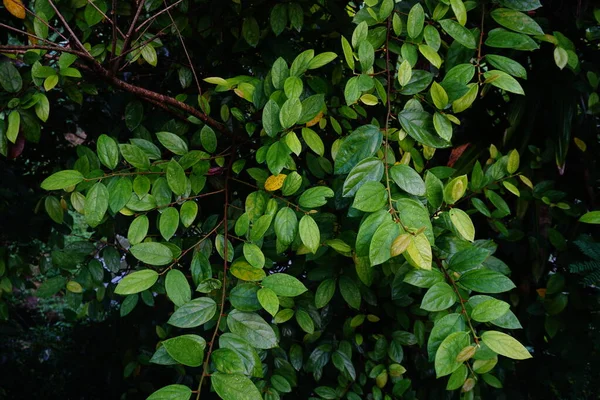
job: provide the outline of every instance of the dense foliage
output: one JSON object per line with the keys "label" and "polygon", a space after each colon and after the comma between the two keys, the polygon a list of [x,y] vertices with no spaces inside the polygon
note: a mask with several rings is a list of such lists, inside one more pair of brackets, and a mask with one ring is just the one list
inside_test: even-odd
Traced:
{"label": "dense foliage", "polygon": [[591,228],[600,221],[596,205],[599,95],[600,11],[583,4],[563,8],[536,0],[315,1],[104,1],[4,0],[0,28],[0,152],[3,156],[0,250],[0,315],[8,327],[18,325],[19,301],[30,293],[37,302],[58,301],[61,321],[91,326],[116,320],[128,337],[113,348],[128,384],[121,398],[178,399],[386,399],[506,397],[592,396],[599,367],[589,360],[598,355],[600,248]]}

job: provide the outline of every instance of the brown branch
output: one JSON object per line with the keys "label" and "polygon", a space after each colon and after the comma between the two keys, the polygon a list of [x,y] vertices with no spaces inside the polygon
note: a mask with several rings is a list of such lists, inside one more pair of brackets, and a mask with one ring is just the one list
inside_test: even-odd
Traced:
{"label": "brown branch", "polygon": [[[87,3],[93,6],[113,27],[113,36],[114,34],[114,30],[116,29],[120,35],[124,38],[125,37],[121,30],[116,26],[115,22],[110,18],[100,9],[90,0],[87,0]],[[115,15],[114,10],[114,8],[112,12],[114,16]]]}
{"label": "brown branch", "polygon": [[91,55],[84,46],[69,25],[52,0],[48,0],[49,3],[63,24],[65,28],[69,33],[72,38],[72,39],[82,51],[88,55],[93,58]]}
{"label": "brown branch", "polygon": [[222,319],[224,315],[226,296],[227,275],[228,269],[228,218],[229,196],[229,181],[236,147],[234,142],[232,154],[228,163],[224,189],[225,193],[224,216],[223,220],[224,230],[224,247],[223,256],[224,260],[223,267],[223,273],[221,301],[218,318],[216,324],[212,337],[209,343],[207,355],[203,367],[203,372],[198,385],[196,400],[199,400],[203,382],[208,373],[210,359]]}
{"label": "brown branch", "polygon": [[167,12],[170,8],[174,7],[183,1],[184,0],[179,0],[177,1],[171,5],[160,11],[153,16],[149,18],[139,25],[135,30],[136,33],[145,25],[150,22],[151,22],[157,18],[157,17],[165,12]]}
{"label": "brown branch", "polygon": [[[79,51],[69,48],[57,46],[33,45],[0,45],[0,52],[6,52],[23,53],[29,50],[42,50],[62,52],[74,54],[87,59],[88,55]],[[4,24],[0,23],[0,27]]]}
{"label": "brown branch", "polygon": [[140,1],[134,17],[127,33],[125,37],[124,43],[121,51],[121,55],[116,59],[112,66],[111,71],[111,75],[115,75],[119,68],[119,65],[123,57],[123,52],[125,52],[129,46],[131,42],[135,26],[143,8],[145,1],[141,0]]}
{"label": "brown branch", "polygon": [[[118,40],[116,34],[116,29],[118,29],[117,24],[117,19],[116,10],[117,0],[112,0],[112,3],[111,12],[113,16],[112,32],[111,49],[111,57],[114,57],[116,51],[116,47]],[[125,37],[124,36],[120,30],[119,31],[123,37]]]}

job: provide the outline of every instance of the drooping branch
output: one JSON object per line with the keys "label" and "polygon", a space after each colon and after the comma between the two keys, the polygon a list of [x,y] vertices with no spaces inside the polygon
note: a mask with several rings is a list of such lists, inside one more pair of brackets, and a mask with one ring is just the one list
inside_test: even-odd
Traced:
{"label": "drooping branch", "polygon": [[118,56],[114,61],[111,67],[111,75],[115,75],[119,68],[119,64],[124,56],[124,52],[128,49],[132,39],[135,26],[140,16],[142,10],[145,3],[144,1],[140,1],[137,9],[133,19],[124,40],[123,46],[121,51],[121,55]]}

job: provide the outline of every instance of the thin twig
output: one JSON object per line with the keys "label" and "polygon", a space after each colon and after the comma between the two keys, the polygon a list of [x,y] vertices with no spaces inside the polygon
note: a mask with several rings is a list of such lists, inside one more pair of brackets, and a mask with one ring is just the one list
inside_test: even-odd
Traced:
{"label": "thin twig", "polygon": [[[116,29],[120,35],[124,38],[125,37],[121,30],[116,26],[115,22],[110,18],[90,0],[87,0],[87,3],[93,6],[112,26],[114,31],[115,27]],[[113,15],[115,15],[114,10],[113,11]]]}
{"label": "thin twig", "polygon": [[81,42],[69,25],[64,17],[60,12],[54,3],[53,0],[48,0],[49,3],[54,10],[57,16],[61,21],[63,24],[65,28],[69,33],[72,39],[80,49],[82,51],[88,55],[89,55],[89,57],[93,58],[91,55]]}
{"label": "thin twig", "polygon": [[[173,24],[177,33],[183,48],[185,54],[189,64],[191,70],[195,80],[198,91],[198,95],[199,97],[202,93],[198,78],[190,56],[187,50],[185,43],[176,23],[175,22],[170,12],[167,7],[167,13]],[[163,0],[163,1],[166,6],[166,0]]]}
{"label": "thin twig", "polygon": [[24,8],[27,13],[31,15],[36,19],[40,21],[46,26],[50,29],[52,30],[60,36],[63,40],[68,42],[68,38],[62,34],[59,30],[52,26],[47,22],[41,18],[36,14],[32,11],[26,8]]}
{"label": "thin twig", "polygon": [[123,53],[127,50],[132,39],[134,29],[143,8],[145,1],[140,0],[138,7],[135,14],[128,31],[125,37],[123,46],[122,47],[121,54],[114,62],[111,69],[111,75],[114,76],[118,70],[120,62],[124,56]]}
{"label": "thin twig", "polygon": [[157,17],[165,12],[171,8],[174,7],[183,1],[184,0],[178,0],[178,1],[169,6],[155,14],[155,15],[147,19],[138,26],[135,30],[136,33],[145,25],[150,22],[151,22],[157,18]]}

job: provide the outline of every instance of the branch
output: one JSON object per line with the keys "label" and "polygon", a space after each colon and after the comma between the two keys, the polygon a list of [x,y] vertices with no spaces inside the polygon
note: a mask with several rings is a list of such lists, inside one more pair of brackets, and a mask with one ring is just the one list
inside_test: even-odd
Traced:
{"label": "branch", "polygon": [[134,17],[127,33],[125,37],[124,43],[121,51],[121,55],[117,58],[112,66],[111,71],[111,75],[115,75],[119,67],[119,65],[124,55],[123,52],[125,52],[129,46],[131,42],[135,25],[141,13],[143,7],[146,1],[140,0],[136,13]]}
{"label": "branch", "polygon": [[171,8],[174,7],[183,1],[184,0],[179,0],[177,1],[171,5],[160,11],[153,16],[149,18],[139,25],[135,30],[136,33],[145,25],[150,22],[154,20],[160,15],[167,11]]}
{"label": "branch", "polygon": [[[123,38],[125,37],[121,30],[116,26],[115,22],[110,18],[100,9],[90,0],[87,0],[87,3],[91,5],[111,24],[113,28],[113,33],[115,29],[116,29]],[[115,15],[114,10],[114,8],[112,12],[114,16]]]}
{"label": "branch", "polygon": [[90,57],[93,58],[91,55],[84,46],[69,25],[52,0],[48,0],[49,3],[63,24],[65,28],[69,33],[74,41],[80,49]]}
{"label": "branch", "polygon": [[[198,91],[198,95],[201,96],[202,92],[196,72],[186,47],[185,43],[176,23],[175,22],[170,12],[167,7],[167,12],[177,33],[183,48],[185,54],[189,64],[191,70],[193,74]],[[166,0],[162,0],[165,4],[166,6]]]}

